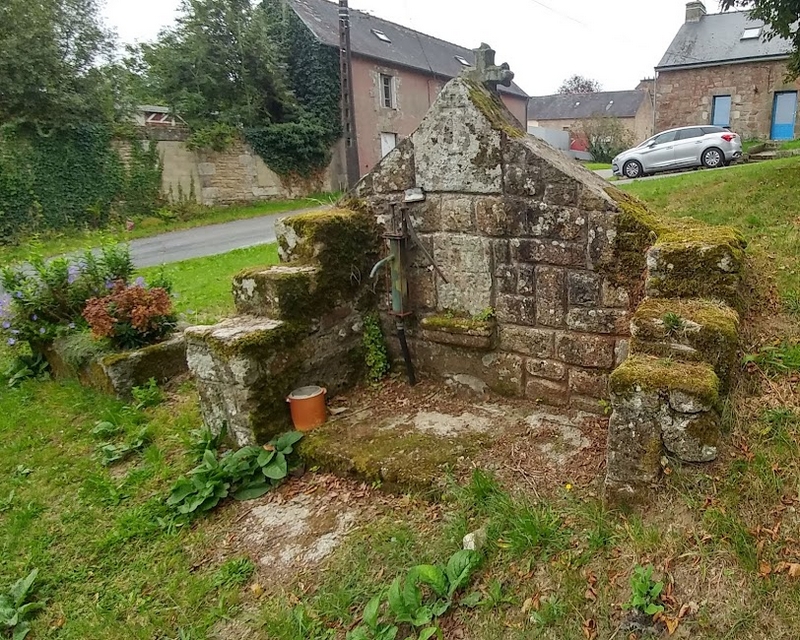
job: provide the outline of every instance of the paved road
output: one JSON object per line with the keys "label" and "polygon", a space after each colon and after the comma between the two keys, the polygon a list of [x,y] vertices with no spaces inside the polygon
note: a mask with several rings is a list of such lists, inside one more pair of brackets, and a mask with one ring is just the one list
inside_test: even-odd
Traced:
{"label": "paved road", "polygon": [[170,232],[147,238],[130,241],[131,255],[136,267],[146,267],[181,261],[192,258],[221,254],[235,249],[276,242],[275,223],[278,219],[320,209],[316,207],[201,227],[180,231]]}

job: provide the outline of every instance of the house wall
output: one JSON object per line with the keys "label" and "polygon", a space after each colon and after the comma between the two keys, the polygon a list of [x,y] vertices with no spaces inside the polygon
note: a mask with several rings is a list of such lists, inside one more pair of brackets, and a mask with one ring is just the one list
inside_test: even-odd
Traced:
{"label": "house wall", "polygon": [[[767,139],[770,135],[774,95],[775,91],[800,90],[800,80],[789,83],[785,83],[786,64],[782,61],[767,61],[716,66],[697,69],[660,71],[657,83],[657,101],[656,130],[699,124],[711,123],[713,97],[717,95],[728,95],[732,96],[731,119],[731,128],[746,139]],[[800,135],[800,128],[795,123],[795,136]]]}
{"label": "house wall", "polygon": [[[644,101],[635,117],[618,119],[630,133],[636,143],[643,141],[652,135],[653,123],[653,112],[652,103],[649,99]],[[579,126],[582,121],[581,119],[557,119],[553,120],[543,119],[530,119],[527,121],[528,127],[539,127],[567,131],[571,131]]]}
{"label": "house wall", "polygon": [[[397,133],[398,143],[415,131],[447,81],[421,72],[380,63],[370,59],[355,56],[352,63],[354,99],[354,108],[359,151],[359,160],[361,175],[368,173],[381,158],[381,132]],[[395,77],[395,108],[383,107],[380,80],[381,73]],[[501,94],[503,101],[520,123],[524,123],[527,106],[527,98]]]}

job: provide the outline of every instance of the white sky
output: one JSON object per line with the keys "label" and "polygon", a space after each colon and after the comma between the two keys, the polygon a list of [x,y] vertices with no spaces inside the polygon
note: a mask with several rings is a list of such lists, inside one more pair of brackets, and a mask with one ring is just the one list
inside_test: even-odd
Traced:
{"label": "white sky", "polygon": [[[483,41],[497,49],[497,62],[508,62],[515,73],[517,83],[531,95],[553,94],[563,79],[575,73],[599,80],[605,90],[633,89],[641,78],[653,76],[653,70],[684,20],[686,0],[526,0],[350,0],[351,7],[470,48],[475,48]],[[122,42],[145,41],[155,38],[160,29],[173,21],[180,0],[106,0],[105,14],[108,25],[115,28]],[[709,12],[719,11],[716,0],[705,0]]]}

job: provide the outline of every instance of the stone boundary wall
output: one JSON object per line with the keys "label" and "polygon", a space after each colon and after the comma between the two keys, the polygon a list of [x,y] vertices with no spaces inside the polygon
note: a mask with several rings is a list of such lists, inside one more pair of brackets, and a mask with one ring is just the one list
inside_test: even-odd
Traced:
{"label": "stone boundary wall", "polygon": [[[282,178],[272,171],[254,151],[244,141],[237,141],[229,150],[222,152],[189,150],[184,143],[190,133],[188,129],[180,127],[138,127],[142,139],[155,140],[163,163],[162,192],[170,201],[192,198],[197,202],[209,206],[256,202],[274,199],[287,199],[304,197],[316,193],[340,190],[345,183],[342,143],[337,143],[333,149],[331,161],[328,167],[317,175],[307,179],[289,180]],[[130,141],[118,140],[115,146],[124,162],[130,157]]]}

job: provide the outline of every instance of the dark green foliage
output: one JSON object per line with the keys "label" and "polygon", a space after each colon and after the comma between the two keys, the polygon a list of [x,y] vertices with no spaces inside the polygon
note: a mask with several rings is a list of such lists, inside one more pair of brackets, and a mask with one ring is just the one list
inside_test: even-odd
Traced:
{"label": "dark green foliage", "polygon": [[365,358],[367,369],[367,377],[370,382],[378,382],[385,377],[390,368],[390,363],[385,341],[381,327],[379,318],[373,314],[368,314],[363,318],[364,326],[363,342],[365,351]]}
{"label": "dark green foliage", "polygon": [[88,122],[108,122],[120,101],[115,99],[112,65],[99,66],[100,62],[110,60],[114,46],[112,37],[104,28],[100,20],[101,3],[96,0],[42,0],[32,3],[25,0],[3,0],[0,23],[0,123],[30,123],[44,130],[50,126],[78,125]]}
{"label": "dark green foliage", "polygon": [[26,267],[6,267],[0,270],[0,283],[7,293],[5,298],[0,298],[0,332],[11,345],[23,342],[33,345],[53,339],[82,325],[82,313],[89,299],[105,294],[114,281],[127,281],[133,271],[133,266],[127,245],[109,245],[102,249],[99,256],[88,250],[75,264],[68,258],[58,258],[49,261],[38,255],[31,256]]}
{"label": "dark green foliage", "polygon": [[280,175],[288,175],[295,174],[306,177],[325,166],[330,156],[330,140],[323,125],[314,119],[307,118],[299,121],[273,124],[265,127],[249,128],[245,130],[245,138],[253,149],[271,169]]}
{"label": "dark green foliage", "polygon": [[298,432],[289,432],[277,438],[264,447],[251,446],[217,456],[213,450],[205,450],[201,463],[173,486],[167,504],[181,514],[199,513],[212,510],[217,504],[230,495],[239,500],[257,499],[282,482],[289,473],[289,457],[293,452],[293,447],[303,436]]}
{"label": "dark green foliage", "polygon": [[779,345],[764,347],[759,353],[746,355],[743,360],[746,365],[755,364],[774,374],[788,373],[788,372],[800,370],[800,343],[785,342]]}
{"label": "dark green foliage", "polygon": [[138,410],[155,407],[162,403],[165,398],[163,391],[158,386],[157,381],[151,377],[146,385],[134,387],[131,391],[133,397],[136,402],[135,407]]}
{"label": "dark green foliage", "polygon": [[128,163],[124,165],[113,145],[112,126],[84,123],[67,128],[53,129],[44,134],[30,127],[0,128],[0,242],[12,242],[22,234],[52,229],[97,228],[105,226],[112,218],[117,204],[125,215],[151,215],[161,204],[160,194],[162,166],[155,142],[129,139]]}
{"label": "dark green foliage", "polygon": [[194,130],[186,141],[186,147],[191,150],[210,150],[218,152],[223,152],[229,149],[235,142],[239,135],[238,131],[234,126],[219,122]]}
{"label": "dark green foliage", "polygon": [[34,353],[32,354],[19,354],[10,362],[3,374],[3,378],[6,378],[8,387],[16,387],[24,381],[31,379],[45,379],[49,378],[49,364],[45,357],[40,353]]}
{"label": "dark green foliage", "polygon": [[144,427],[128,441],[120,443],[104,442],[97,446],[97,455],[100,462],[103,466],[108,466],[124,460],[141,451],[152,441],[152,437],[148,428]]}
{"label": "dark green foliage", "polygon": [[389,587],[387,596],[388,620],[379,618],[383,594],[373,597],[366,606],[362,616],[362,624],[347,634],[347,640],[393,640],[399,631],[398,624],[406,624],[416,627],[427,627],[420,632],[419,638],[430,638],[439,632],[438,626],[428,626],[453,607],[455,595],[467,585],[482,562],[482,555],[473,550],[460,550],[451,556],[445,565],[422,564],[412,567],[405,577],[397,576]]}

